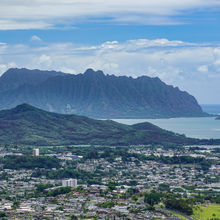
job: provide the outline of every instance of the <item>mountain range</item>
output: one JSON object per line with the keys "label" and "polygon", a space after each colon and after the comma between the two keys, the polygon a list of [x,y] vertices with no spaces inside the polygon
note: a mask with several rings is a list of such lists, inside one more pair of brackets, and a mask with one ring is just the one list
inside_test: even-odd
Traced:
{"label": "mountain range", "polygon": [[26,103],[45,110],[65,114],[76,114],[96,118],[151,118],[174,117],[194,117],[206,115],[198,104],[195,98],[186,92],[181,91],[176,87],[167,85],[158,78],[152,78],[145,76],[135,78],[124,76],[105,75],[102,71],[96,71],[89,69],[83,74],[76,75],[53,71],[46,71],[22,69],[13,68],[5,72],[0,78],[0,110],[5,109],[12,108],[22,103]]}
{"label": "mountain range", "polygon": [[132,126],[121,124],[111,120],[95,120],[84,116],[61,114],[48,112],[26,104],[23,104],[9,110],[0,110],[0,143],[5,144],[43,145],[65,145],[78,144],[115,145],[160,144],[190,144],[203,143],[207,144],[211,141],[204,141],[197,139],[187,138],[183,135],[180,135],[160,128],[148,122],[132,125]]}

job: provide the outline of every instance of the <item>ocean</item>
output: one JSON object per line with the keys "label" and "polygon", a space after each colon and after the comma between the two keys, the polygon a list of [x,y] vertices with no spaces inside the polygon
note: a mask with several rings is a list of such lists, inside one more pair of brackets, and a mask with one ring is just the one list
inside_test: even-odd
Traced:
{"label": "ocean", "polygon": [[215,117],[204,117],[200,118],[182,118],[160,119],[112,119],[117,122],[130,125],[138,123],[147,122],[153,123],[153,124],[158,126],[164,129],[175,132],[180,134],[184,134],[189,137],[198,138],[207,138],[220,139],[220,120],[215,120]]}
{"label": "ocean", "polygon": [[[220,139],[220,120],[215,120],[215,117],[200,117],[196,118],[182,118],[160,119],[113,119],[113,120],[121,123],[130,125],[138,123],[147,122],[153,123],[153,124],[158,126],[164,129],[175,132],[180,134],[184,134],[189,137],[210,139],[211,138],[216,139]],[[220,105],[201,105],[203,111],[208,113],[217,115],[220,114]]]}

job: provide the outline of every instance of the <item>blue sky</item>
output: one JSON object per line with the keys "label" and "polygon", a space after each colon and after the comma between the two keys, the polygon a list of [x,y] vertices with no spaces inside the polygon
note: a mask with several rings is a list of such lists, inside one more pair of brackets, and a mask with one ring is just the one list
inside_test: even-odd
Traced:
{"label": "blue sky", "polygon": [[137,77],[141,75],[158,76],[164,81],[187,91],[196,97],[201,104],[220,104],[218,96],[220,89],[220,0],[153,0],[116,0],[107,1],[101,0],[34,0],[30,1],[24,0],[0,0],[0,74],[12,67],[21,67],[53,70],[59,70],[73,74],[84,72],[86,68],[102,69],[105,73],[119,75],[126,75]]}

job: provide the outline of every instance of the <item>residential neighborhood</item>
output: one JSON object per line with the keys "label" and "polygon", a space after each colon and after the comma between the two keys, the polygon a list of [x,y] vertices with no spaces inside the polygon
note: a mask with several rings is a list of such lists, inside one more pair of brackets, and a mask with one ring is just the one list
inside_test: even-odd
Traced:
{"label": "residential neighborhood", "polygon": [[[212,203],[215,198],[219,198],[220,192],[220,154],[218,146],[212,148],[201,146],[185,146],[180,149],[166,148],[162,146],[131,146],[124,149],[117,150],[117,148],[95,147],[90,151],[85,147],[61,148],[31,148],[26,153],[26,148],[18,147],[8,147],[2,146],[0,158],[1,167],[0,176],[0,213],[4,213],[6,219],[181,219],[166,207],[166,200],[171,194],[177,197],[204,199],[206,203]],[[25,155],[33,160],[47,158],[48,164],[50,159],[59,161],[60,165],[56,167],[46,168],[32,162],[33,168],[25,168],[17,169],[16,166],[9,169],[11,161],[19,159],[24,161],[19,164],[28,167],[23,157]],[[163,198],[154,203],[149,202],[147,196],[153,193],[160,193]],[[172,158],[183,160],[178,162],[170,162]],[[209,200],[205,197],[209,191]],[[79,155],[74,154],[78,148]],[[32,152],[36,153],[32,157]],[[191,164],[189,160],[193,159]]]}

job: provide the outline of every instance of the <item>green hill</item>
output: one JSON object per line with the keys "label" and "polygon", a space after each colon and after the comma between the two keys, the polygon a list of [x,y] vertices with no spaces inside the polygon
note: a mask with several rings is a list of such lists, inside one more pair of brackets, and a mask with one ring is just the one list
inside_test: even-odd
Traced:
{"label": "green hill", "polygon": [[22,104],[12,109],[0,111],[0,143],[5,144],[23,144],[46,145],[54,145],[85,144],[119,145],[167,143],[186,144],[199,142],[198,140],[184,137],[184,136],[167,131],[160,128],[149,123],[143,123],[130,126],[122,124],[109,120],[97,120],[82,116],[58,114],[45,111],[26,104]]}

